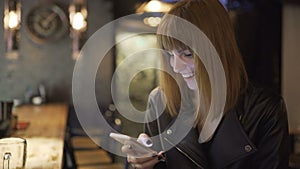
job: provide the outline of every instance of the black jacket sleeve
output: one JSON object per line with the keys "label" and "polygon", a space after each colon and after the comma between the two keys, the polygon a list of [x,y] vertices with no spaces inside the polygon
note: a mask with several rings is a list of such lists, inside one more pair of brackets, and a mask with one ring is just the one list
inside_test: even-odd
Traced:
{"label": "black jacket sleeve", "polygon": [[259,140],[257,143],[257,147],[259,151],[255,157],[256,160],[260,161],[255,168],[260,169],[282,169],[287,168],[288,164],[289,144],[288,128],[287,117],[287,113],[286,109],[285,104],[282,98],[278,98],[271,101],[267,106],[266,113],[262,115],[262,120],[260,124],[261,126],[257,128],[258,130]]}

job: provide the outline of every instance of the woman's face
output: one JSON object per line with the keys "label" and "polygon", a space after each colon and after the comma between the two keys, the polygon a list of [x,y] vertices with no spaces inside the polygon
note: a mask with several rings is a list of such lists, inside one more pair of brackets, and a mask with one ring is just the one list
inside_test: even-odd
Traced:
{"label": "woman's face", "polygon": [[175,49],[168,52],[170,56],[170,64],[173,69],[174,72],[177,73],[181,74],[181,75],[187,84],[188,87],[193,90],[197,89],[197,83],[195,77],[195,67],[194,60],[192,52],[188,49],[180,50],[182,49]]}

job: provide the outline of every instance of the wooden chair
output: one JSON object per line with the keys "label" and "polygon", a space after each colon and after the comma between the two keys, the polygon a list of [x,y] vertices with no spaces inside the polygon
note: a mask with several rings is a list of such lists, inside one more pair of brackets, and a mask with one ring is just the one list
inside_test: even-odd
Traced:
{"label": "wooden chair", "polygon": [[114,155],[111,154],[107,152],[94,142],[98,140],[93,140],[85,134],[84,130],[82,129],[75,112],[73,108],[71,108],[69,113],[68,133],[69,137],[66,139],[69,146],[70,151],[73,156],[73,161],[75,168],[69,168],[72,169],[91,169],[95,168],[100,169],[105,168],[114,169],[122,169],[124,168],[124,164],[115,164]]}

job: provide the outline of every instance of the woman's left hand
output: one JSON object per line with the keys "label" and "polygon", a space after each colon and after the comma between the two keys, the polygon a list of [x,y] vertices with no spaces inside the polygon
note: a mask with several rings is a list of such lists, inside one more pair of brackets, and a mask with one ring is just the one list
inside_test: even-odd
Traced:
{"label": "woman's left hand", "polygon": [[[137,155],[134,148],[130,145],[123,145],[122,148],[122,152],[126,153],[127,155],[127,161],[131,164],[133,168],[140,169],[152,169],[156,163],[157,163],[162,159],[160,158],[163,154],[162,152],[158,153],[154,151],[152,153],[146,154],[142,156],[137,156]],[[143,134],[140,134],[137,140],[138,141],[143,144],[145,144],[142,140],[151,140],[146,134],[142,133]]]}
{"label": "woman's left hand", "polygon": [[159,162],[158,157],[157,159],[157,155],[153,157],[154,156],[147,157],[143,157],[139,158],[132,156],[128,155],[127,158],[128,162],[132,165],[133,168],[140,169],[153,169],[154,165]]}

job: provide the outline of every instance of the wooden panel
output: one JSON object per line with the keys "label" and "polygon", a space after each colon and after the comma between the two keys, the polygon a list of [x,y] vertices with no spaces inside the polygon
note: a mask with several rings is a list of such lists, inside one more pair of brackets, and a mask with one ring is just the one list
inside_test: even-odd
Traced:
{"label": "wooden panel", "polygon": [[66,126],[68,107],[64,104],[45,104],[47,105],[33,106],[34,105],[23,106],[19,107],[14,110],[14,114],[18,114],[18,120],[21,121],[26,121],[30,122],[30,123],[29,127],[25,130],[19,130],[15,132],[14,133],[15,136],[26,137],[45,137],[62,139],[63,141],[65,132]]}
{"label": "wooden panel", "polygon": [[12,132],[11,136],[16,137],[21,137],[27,139],[27,152],[26,169],[34,169],[38,168],[49,169],[62,169],[63,159],[64,138],[66,126],[67,119],[68,107],[66,104],[47,104],[45,105],[36,106],[30,105],[22,106],[15,109],[13,113],[18,116],[18,121],[26,122],[30,122],[29,127],[23,130],[19,130]]}
{"label": "wooden panel", "polygon": [[101,164],[107,164],[112,162],[111,158],[110,157],[107,153],[107,152],[101,149],[97,149],[99,150],[86,150],[76,151],[74,152],[75,160],[78,166],[84,165]]}
{"label": "wooden panel", "polygon": [[95,142],[88,137],[86,136],[76,136],[71,138],[71,142],[73,149],[98,149],[99,147]]}

